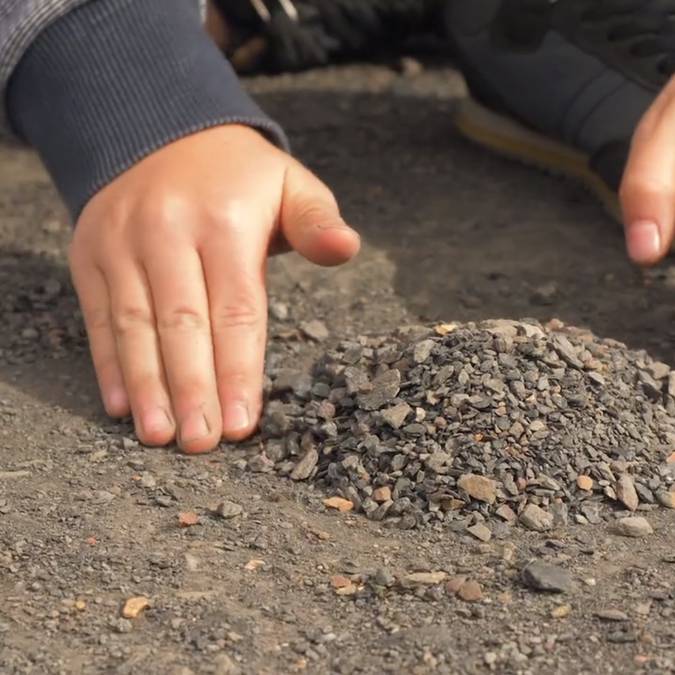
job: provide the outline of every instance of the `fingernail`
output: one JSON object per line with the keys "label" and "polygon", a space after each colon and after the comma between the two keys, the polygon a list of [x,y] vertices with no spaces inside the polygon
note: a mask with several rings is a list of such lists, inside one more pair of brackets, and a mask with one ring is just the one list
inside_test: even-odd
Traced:
{"label": "fingernail", "polygon": [[125,390],[120,387],[114,387],[107,391],[106,396],[106,406],[108,410],[113,412],[125,410],[128,406],[128,399]]}
{"label": "fingernail", "polygon": [[658,225],[652,221],[638,221],[628,226],[627,239],[627,245],[629,254],[632,260],[639,264],[652,263],[657,259],[660,253],[661,245],[661,239]]}
{"label": "fingernail", "polygon": [[227,432],[236,432],[244,430],[248,428],[250,424],[250,418],[247,405],[243,402],[233,402],[226,406],[223,422],[224,430]]}
{"label": "fingernail", "polygon": [[148,433],[161,432],[170,430],[173,424],[166,411],[160,407],[146,412],[142,416],[142,426],[145,432]]}
{"label": "fingernail", "polygon": [[210,431],[206,418],[200,411],[195,411],[189,415],[182,423],[180,431],[180,438],[183,443],[187,443],[200,440],[209,435]]}

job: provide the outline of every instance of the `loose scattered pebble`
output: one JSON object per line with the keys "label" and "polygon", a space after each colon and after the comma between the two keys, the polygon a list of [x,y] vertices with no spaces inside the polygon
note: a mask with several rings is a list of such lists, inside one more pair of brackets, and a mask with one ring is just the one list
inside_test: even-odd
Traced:
{"label": "loose scattered pebble", "polygon": [[638,496],[633,482],[630,476],[626,474],[622,474],[618,480],[615,489],[617,499],[623,503],[629,510],[634,511],[636,510],[639,504]]}
{"label": "loose scattered pebble", "polygon": [[656,496],[659,503],[666,508],[675,509],[675,492],[670,491],[668,492],[659,492]]}
{"label": "loose scattered pebble", "polygon": [[138,617],[143,610],[150,606],[150,602],[148,598],[144,596],[138,596],[127,599],[122,609],[122,616],[127,619],[133,619]]}
{"label": "loose scattered pebble", "polygon": [[243,512],[243,507],[236,503],[228,500],[224,500],[215,508],[214,513],[224,519],[231,519],[241,515]]}
{"label": "loose scattered pebble", "polygon": [[331,497],[323,500],[323,504],[328,508],[335,509],[341,512],[346,512],[350,511],[354,508],[354,504],[350,501],[346,499],[339,497]]}
{"label": "loose scattered pebble", "polygon": [[472,474],[467,474],[460,477],[457,482],[457,486],[472,498],[489,504],[493,504],[496,498],[496,485],[495,481],[484,477]]}
{"label": "loose scattered pebble", "polygon": [[347,587],[352,585],[351,579],[342,575],[335,575],[330,578],[330,582],[333,588],[337,589]]}
{"label": "loose scattered pebble", "polygon": [[520,515],[519,522],[529,529],[541,532],[551,529],[553,526],[553,516],[535,504],[528,504]]}
{"label": "loose scattered pebble", "polygon": [[578,488],[585,491],[592,491],[594,483],[593,479],[586,475],[579,475],[576,480]]}
{"label": "loose scattered pebble", "polygon": [[479,583],[473,580],[468,580],[461,585],[457,592],[457,596],[462,600],[466,602],[477,602],[483,599],[482,589]]}
{"label": "loose scattered pebble", "polygon": [[557,619],[561,619],[565,618],[569,616],[572,610],[572,606],[568,604],[565,604],[554,607],[551,611],[551,617]]}
{"label": "loose scattered pebble", "polygon": [[299,325],[300,330],[303,334],[311,339],[319,342],[327,339],[330,334],[327,327],[322,321],[317,320],[303,321]]}
{"label": "loose scattered pebble", "polygon": [[481,523],[478,523],[474,525],[467,528],[467,533],[468,532],[478,539],[484,542],[488,542],[492,537],[492,532],[488,527]]}
{"label": "loose scattered pebble", "polygon": [[430,585],[441,584],[447,577],[447,573],[442,571],[438,571],[436,572],[419,572],[408,574],[403,578],[404,582],[411,584]]}
{"label": "loose scattered pebble", "polygon": [[571,591],[574,585],[571,575],[568,571],[558,566],[541,561],[533,561],[524,567],[521,573],[521,577],[526,586],[534,590],[539,591],[558,593],[563,593]]}
{"label": "loose scattered pebble", "polygon": [[612,525],[612,531],[616,534],[628,537],[641,537],[653,534],[653,529],[648,521],[644,517],[638,516],[634,516],[630,517],[622,518]]}
{"label": "loose scattered pebble", "polygon": [[614,608],[608,608],[606,609],[602,609],[595,612],[596,617],[602,620],[616,622],[622,622],[630,620],[628,616],[625,612]]}
{"label": "loose scattered pebble", "polygon": [[265,565],[264,560],[260,559],[251,559],[245,564],[244,568],[248,571],[255,571]]}
{"label": "loose scattered pebble", "polygon": [[457,576],[448,580],[446,584],[446,589],[451,593],[456,593],[467,580],[467,576]]}
{"label": "loose scattered pebble", "polygon": [[199,523],[199,518],[197,514],[193,512],[180,512],[178,515],[178,522],[180,527],[185,528],[193,526]]}

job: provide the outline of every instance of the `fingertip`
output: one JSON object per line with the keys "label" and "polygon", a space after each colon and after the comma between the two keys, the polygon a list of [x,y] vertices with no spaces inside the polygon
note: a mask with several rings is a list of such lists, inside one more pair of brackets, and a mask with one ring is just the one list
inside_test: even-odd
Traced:
{"label": "fingertip", "polygon": [[179,447],[187,454],[201,454],[214,451],[221,439],[221,426],[220,419],[216,419],[213,414],[206,415],[200,410],[194,410],[186,415],[182,420],[178,430],[177,438]]}
{"label": "fingertip", "polygon": [[168,412],[162,408],[157,408],[146,411],[140,415],[139,419],[136,424],[136,431],[137,435],[143,444],[149,446],[163,446],[168,444],[175,439],[176,432],[176,428],[174,420]]}
{"label": "fingertip", "polygon": [[218,436],[210,435],[207,437],[196,440],[186,441],[182,441],[179,437],[178,444],[181,450],[186,454],[204,454],[214,451],[217,447],[221,439],[220,434]]}
{"label": "fingertip", "polygon": [[223,438],[228,441],[235,442],[241,441],[249,437],[255,430],[260,413],[260,409],[259,405],[254,406],[244,401],[236,400],[225,403],[223,411]]}
{"label": "fingertip", "polygon": [[304,246],[298,247],[298,251],[310,261],[323,266],[336,266],[346,263],[358,254],[361,246],[361,240],[359,234],[341,220],[342,224],[331,227],[316,227],[313,231],[312,241],[307,241]]}
{"label": "fingertip", "polygon": [[130,403],[126,391],[121,387],[117,386],[113,386],[104,390],[102,395],[103,399],[104,408],[108,416],[114,418],[121,418],[129,416],[131,412]]}
{"label": "fingertip", "polygon": [[660,228],[656,222],[649,220],[639,220],[628,225],[626,231],[626,240],[628,253],[632,261],[639,265],[648,266],[657,263],[662,256],[662,238]]}

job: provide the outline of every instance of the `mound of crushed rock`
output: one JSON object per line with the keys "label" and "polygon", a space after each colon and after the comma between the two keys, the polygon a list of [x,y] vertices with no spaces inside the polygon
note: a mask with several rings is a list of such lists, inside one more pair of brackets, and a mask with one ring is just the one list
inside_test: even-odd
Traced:
{"label": "mound of crushed rock", "polygon": [[437,522],[486,540],[516,522],[540,532],[569,522],[589,523],[662,506],[675,508],[675,373],[665,364],[612,339],[601,339],[555,320],[544,326],[536,322],[498,320],[479,323],[414,326],[389,335],[362,336],[324,353],[309,374],[271,363],[268,386],[269,402],[261,425],[264,452],[248,461],[254,471],[274,471],[291,479],[317,481],[332,498],[326,503],[338,508],[363,512],[368,518],[407,528]]}

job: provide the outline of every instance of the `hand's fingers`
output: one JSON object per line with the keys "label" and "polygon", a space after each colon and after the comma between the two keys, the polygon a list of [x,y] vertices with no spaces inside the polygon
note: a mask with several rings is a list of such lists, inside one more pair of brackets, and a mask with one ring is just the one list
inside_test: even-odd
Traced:
{"label": "hand's fingers", "polygon": [[265,283],[266,236],[269,228],[257,227],[253,219],[240,214],[243,222],[217,225],[218,231],[200,251],[207,281],[218,387],[223,419],[223,435],[230,440],[241,440],[252,433],[260,416],[267,318]]}
{"label": "hand's fingers", "polygon": [[630,155],[624,173],[620,193],[626,231],[627,248],[631,259],[642,266],[657,263],[670,249],[675,227],[675,100],[670,92],[664,91],[640,124],[634,135]]}
{"label": "hand's fingers", "polygon": [[335,198],[327,187],[309,171],[297,163],[291,163],[286,173],[283,200],[280,219],[282,233],[291,246],[310,261],[327,266],[342,264],[355,256],[360,247],[360,239],[356,231],[349,227],[341,217]]}
{"label": "hand's fingers", "polygon": [[71,262],[71,274],[81,307],[89,340],[90,349],[99,387],[106,412],[112,417],[124,417],[130,414],[130,405],[125,386],[122,371],[118,360],[116,343],[111,322],[110,306],[107,286],[101,273],[97,267],[86,262],[81,263],[72,257]]}
{"label": "hand's fingers", "polygon": [[116,340],[117,352],[132,410],[137,434],[143,443],[150,445],[162,445],[172,441],[176,431],[167,390],[163,377],[162,363],[156,336],[151,299],[144,272],[130,260],[120,261],[111,260],[103,271],[105,276],[110,295],[112,323]]}
{"label": "hand's fingers", "polygon": [[[186,241],[159,240],[154,237],[149,245],[153,247],[144,257],[152,296],[164,368],[171,396],[172,406],[178,425],[178,441],[183,450],[190,453],[205,452],[213,449],[221,439],[222,419],[217,390],[208,302],[202,265],[197,251]],[[221,269],[224,260],[220,259]]]}

